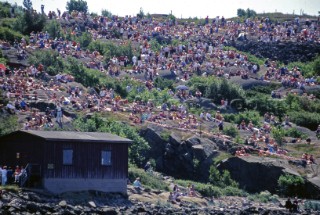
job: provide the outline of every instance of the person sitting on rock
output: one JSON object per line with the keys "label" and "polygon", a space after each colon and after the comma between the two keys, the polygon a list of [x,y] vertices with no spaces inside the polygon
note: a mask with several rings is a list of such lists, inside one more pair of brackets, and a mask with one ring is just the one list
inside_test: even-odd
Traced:
{"label": "person sitting on rock", "polygon": [[307,161],[307,164],[316,164],[315,161],[314,157],[312,156],[314,155],[310,155]]}
{"label": "person sitting on rock", "polygon": [[136,179],[133,183],[133,187],[134,187],[136,191],[140,192],[142,190],[142,186],[140,181],[140,177],[136,178]]}

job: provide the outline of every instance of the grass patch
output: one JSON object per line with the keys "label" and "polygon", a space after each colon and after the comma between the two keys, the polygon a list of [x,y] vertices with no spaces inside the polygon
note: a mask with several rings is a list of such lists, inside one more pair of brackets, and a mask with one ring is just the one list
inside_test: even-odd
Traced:
{"label": "grass patch", "polygon": [[184,187],[188,187],[188,185],[193,184],[195,187],[196,191],[200,193],[201,195],[206,197],[210,197],[215,196],[213,197],[230,196],[248,196],[248,193],[243,190],[240,189],[235,187],[228,186],[224,188],[222,188],[218,186],[214,186],[208,183],[208,184],[201,183],[188,180],[175,180],[175,183],[179,185]]}
{"label": "grass patch", "polygon": [[257,202],[265,203],[270,202],[275,202],[273,203],[279,202],[279,196],[277,195],[273,195],[268,191],[263,191],[258,194],[249,195],[248,198],[249,200]]}
{"label": "grass patch", "polygon": [[233,156],[232,155],[228,153],[222,152],[220,152],[218,156],[214,158],[213,159],[213,164],[216,165],[221,162],[221,161],[229,158]]}
{"label": "grass patch", "polygon": [[134,167],[129,167],[129,179],[132,183],[137,177],[139,177],[143,187],[151,189],[164,190],[169,191],[168,184],[164,182],[162,178],[154,173],[148,173],[141,169]]}

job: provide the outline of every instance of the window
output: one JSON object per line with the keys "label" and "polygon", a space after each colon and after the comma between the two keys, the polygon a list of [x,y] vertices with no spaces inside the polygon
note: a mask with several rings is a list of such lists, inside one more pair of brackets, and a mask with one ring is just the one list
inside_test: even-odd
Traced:
{"label": "window", "polygon": [[72,165],[73,163],[73,150],[71,149],[64,149],[63,152],[63,165]]}
{"label": "window", "polygon": [[101,165],[105,166],[110,165],[111,165],[111,151],[107,151],[103,150],[102,152],[101,150]]}

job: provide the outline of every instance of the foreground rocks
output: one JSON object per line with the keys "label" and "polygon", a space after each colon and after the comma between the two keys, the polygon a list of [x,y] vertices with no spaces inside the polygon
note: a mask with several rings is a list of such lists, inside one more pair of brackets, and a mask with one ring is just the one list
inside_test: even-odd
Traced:
{"label": "foreground rocks", "polygon": [[[261,204],[256,202],[249,202],[246,198],[234,197],[225,197],[218,199],[210,199],[194,197],[182,197],[180,202],[174,204],[167,201],[168,192],[150,191],[137,194],[133,192],[134,188],[128,187],[128,196],[123,196],[119,194],[109,194],[90,191],[73,193],[69,193],[59,196],[51,196],[47,193],[37,193],[29,191],[5,191],[0,202],[0,214],[63,214],[67,215],[88,214],[103,214],[107,215],[126,214],[157,214],[161,215],[170,214],[291,214],[283,208],[278,206],[279,202]],[[302,214],[312,214],[310,211],[306,212],[302,211]]]}

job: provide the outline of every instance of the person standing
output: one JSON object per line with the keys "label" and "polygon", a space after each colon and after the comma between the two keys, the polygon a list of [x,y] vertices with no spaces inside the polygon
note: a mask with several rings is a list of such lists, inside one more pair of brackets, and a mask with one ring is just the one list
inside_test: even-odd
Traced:
{"label": "person standing", "polygon": [[56,116],[56,120],[59,124],[62,123],[62,116],[63,118],[62,109],[60,103],[57,104],[56,112],[57,112]]}
{"label": "person standing", "polygon": [[7,182],[7,166],[4,166],[2,170],[1,169],[2,181],[2,186],[5,186]]}

